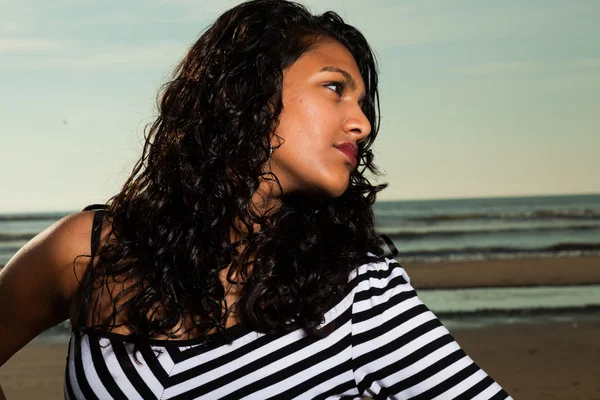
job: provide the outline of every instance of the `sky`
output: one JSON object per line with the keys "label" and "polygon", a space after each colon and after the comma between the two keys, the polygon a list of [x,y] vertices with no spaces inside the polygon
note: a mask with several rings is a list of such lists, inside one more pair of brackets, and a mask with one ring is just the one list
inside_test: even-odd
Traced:
{"label": "sky", "polygon": [[[524,1],[470,0],[308,0],[300,1],[316,14],[332,9],[362,32],[375,50],[379,62],[382,124],[374,149],[375,161],[386,175],[379,180],[390,184],[379,196],[380,200],[516,196],[555,194],[600,193],[600,0],[536,0]],[[103,202],[118,192],[141,153],[144,129],[156,115],[156,95],[161,85],[167,82],[173,68],[199,36],[221,13],[239,1],[178,0],[106,1],[72,0],[0,0],[0,212],[78,210],[89,204]]]}

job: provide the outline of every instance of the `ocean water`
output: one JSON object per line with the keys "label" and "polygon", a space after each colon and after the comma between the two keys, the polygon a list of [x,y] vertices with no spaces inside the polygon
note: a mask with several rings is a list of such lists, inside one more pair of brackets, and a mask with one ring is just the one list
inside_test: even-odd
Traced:
{"label": "ocean water", "polygon": [[[569,196],[519,197],[468,199],[379,202],[374,207],[377,231],[390,237],[399,251],[397,258],[401,263],[420,261],[431,262],[450,260],[559,256],[600,255],[600,195],[575,195]],[[0,266],[4,265],[26,242],[70,212],[58,213],[40,213],[23,214],[9,213],[0,214]]]}
{"label": "ocean water", "polygon": [[576,324],[581,321],[589,320],[600,321],[600,285],[583,285],[585,286],[488,288],[418,290],[418,296],[442,321],[448,329],[467,329],[499,325],[522,323],[569,322]]}
{"label": "ocean water", "polygon": [[25,244],[39,233],[49,227],[57,221],[72,212],[55,213],[57,212],[47,213],[41,212],[39,213],[0,213],[0,267],[6,264],[11,257]]}
{"label": "ocean water", "polygon": [[398,260],[402,263],[419,261],[432,262],[448,260],[477,260],[497,258],[514,258],[552,256],[600,255],[600,195],[573,195],[567,196],[519,197],[441,200],[378,202],[375,206],[377,232],[390,236],[399,251]]}

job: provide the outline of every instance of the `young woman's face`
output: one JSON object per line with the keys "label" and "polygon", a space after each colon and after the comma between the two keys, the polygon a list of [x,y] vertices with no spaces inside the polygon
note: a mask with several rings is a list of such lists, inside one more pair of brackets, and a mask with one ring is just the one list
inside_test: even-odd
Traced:
{"label": "young woman's face", "polygon": [[347,188],[351,171],[356,167],[356,144],[366,139],[372,128],[361,108],[365,92],[365,87],[355,60],[349,51],[337,41],[327,40],[304,54],[283,73],[283,108],[276,134],[283,139],[281,146],[277,147],[277,137],[273,138],[274,148],[269,168],[278,178],[285,194],[299,192],[336,197],[341,195]]}

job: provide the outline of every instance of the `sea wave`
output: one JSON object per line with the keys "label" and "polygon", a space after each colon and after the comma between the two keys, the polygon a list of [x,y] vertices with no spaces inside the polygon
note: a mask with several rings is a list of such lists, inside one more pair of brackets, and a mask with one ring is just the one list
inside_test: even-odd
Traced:
{"label": "sea wave", "polygon": [[24,241],[28,241],[35,237],[38,233],[17,233],[13,234],[11,233],[0,232],[0,243],[3,242]]}
{"label": "sea wave", "polygon": [[0,214],[0,222],[26,221],[56,221],[70,214],[68,213],[36,213],[34,214]]}
{"label": "sea wave", "polygon": [[587,209],[557,210],[549,210],[545,209],[525,211],[492,212],[472,213],[438,214],[432,214],[412,217],[400,215],[396,209],[394,213],[389,213],[384,210],[376,210],[377,218],[382,219],[389,217],[399,218],[406,221],[426,223],[454,222],[459,221],[484,220],[525,221],[559,220],[594,221],[600,221],[600,210],[585,208]]}
{"label": "sea wave", "polygon": [[453,230],[450,229],[446,230],[403,230],[381,229],[377,231],[381,234],[385,234],[392,239],[405,240],[422,240],[429,239],[452,238],[472,235],[493,234],[512,234],[557,232],[564,233],[586,231],[600,230],[600,225],[595,224],[589,225],[548,226],[526,227],[512,227],[500,228]]}

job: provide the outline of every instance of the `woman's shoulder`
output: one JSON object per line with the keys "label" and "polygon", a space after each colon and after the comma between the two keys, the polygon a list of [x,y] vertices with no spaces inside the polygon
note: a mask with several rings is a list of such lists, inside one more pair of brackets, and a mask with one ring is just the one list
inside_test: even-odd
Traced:
{"label": "woman's shoulder", "polygon": [[[92,211],[85,210],[66,215],[38,235],[27,244],[25,251],[30,251],[37,254],[36,258],[44,260],[43,268],[49,273],[54,274],[56,287],[67,298],[71,299],[78,290],[84,274],[90,264],[92,249],[92,231],[96,213]],[[103,242],[109,228],[105,223],[100,233]],[[95,223],[99,225],[97,218]]]}
{"label": "woman's shoulder", "polygon": [[[44,268],[62,267],[66,263],[72,264],[75,258],[79,255],[89,254],[90,250],[90,240],[93,218],[93,212],[85,211],[66,215],[38,234],[19,250],[12,261],[17,261],[24,257],[27,261],[37,259],[43,261]],[[36,262],[35,265],[41,265]]]}
{"label": "woman's shoulder", "polygon": [[86,212],[79,212],[65,216],[38,234],[21,248],[8,262],[0,273],[0,302],[3,306],[0,315],[0,336],[4,340],[3,348],[0,348],[0,365],[17,350],[42,331],[62,321],[70,316],[74,298],[80,286],[79,282],[89,262],[89,257],[78,257],[90,254],[90,240],[94,213]]}
{"label": "woman's shoulder", "polygon": [[66,216],[55,224],[54,238],[52,248],[55,253],[60,253],[61,279],[62,291],[69,300],[69,317],[73,323],[77,317],[86,271],[93,265],[92,255],[96,254],[101,245],[105,242],[110,229],[110,225],[106,217],[101,209],[91,207]]}
{"label": "woman's shoulder", "polygon": [[69,292],[73,290],[79,285],[79,281],[90,260],[91,250],[91,239],[95,213],[92,211],[82,211],[70,214],[62,218],[40,234],[34,240],[39,241],[40,251],[47,255],[47,260],[51,261],[48,265],[49,268],[57,268],[61,270],[66,289]]}
{"label": "woman's shoulder", "polygon": [[404,268],[393,258],[373,256],[371,260],[359,266],[352,271],[349,278],[349,284],[351,291],[351,302],[354,313],[369,309],[379,310],[381,307],[385,308],[399,302],[416,297],[416,293],[410,282],[410,278]]}
{"label": "woman's shoulder", "polygon": [[378,285],[391,280],[400,278],[406,281],[407,284],[410,284],[410,279],[404,268],[392,257],[384,256],[377,256],[372,253],[368,253],[369,260],[355,268],[350,272],[349,281],[353,282],[357,285],[362,282],[366,282],[370,285]]}
{"label": "woman's shoulder", "polygon": [[[70,260],[72,262],[79,256],[88,256],[91,254],[92,240],[92,232],[96,211],[81,211],[65,216],[39,235],[41,240],[45,243],[48,248],[47,250],[52,252],[56,258],[66,261]],[[101,237],[104,237],[108,228],[105,223],[102,229]]]}
{"label": "woman's shoulder", "polygon": [[86,211],[66,215],[39,233],[22,247],[11,259],[4,269],[13,276],[20,276],[29,277],[27,281],[38,279],[42,282],[46,282],[54,288],[54,292],[67,296],[77,287],[79,283],[76,274],[83,271],[89,263],[89,257],[91,249],[91,235],[94,213]]}

